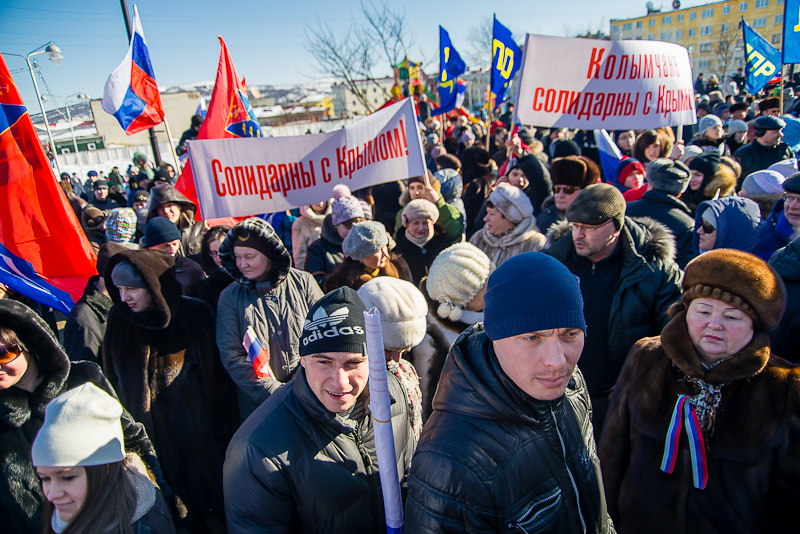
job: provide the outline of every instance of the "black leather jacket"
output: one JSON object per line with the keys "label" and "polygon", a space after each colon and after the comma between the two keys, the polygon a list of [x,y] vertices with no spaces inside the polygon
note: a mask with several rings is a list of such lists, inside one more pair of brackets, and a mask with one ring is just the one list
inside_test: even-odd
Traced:
{"label": "black leather jacket", "polygon": [[[298,366],[295,378],[267,399],[241,426],[228,446],[223,477],[228,534],[263,533],[386,533],[386,526],[375,447],[372,417],[367,413],[363,394],[353,408],[347,423],[325,408],[310,389],[302,366]],[[401,383],[390,373],[388,377],[388,388],[392,399],[391,420],[394,436],[398,475],[404,486],[416,440],[409,422],[408,409]]]}
{"label": "black leather jacket", "polygon": [[522,392],[502,371],[482,324],[478,323],[463,333],[455,342],[445,364],[433,404],[434,412],[424,429],[412,463],[406,509],[406,530],[409,534],[433,532],[520,532],[607,533],[615,531],[607,512],[591,422],[591,404],[580,372],[576,369],[564,396],[554,401],[539,401]]}

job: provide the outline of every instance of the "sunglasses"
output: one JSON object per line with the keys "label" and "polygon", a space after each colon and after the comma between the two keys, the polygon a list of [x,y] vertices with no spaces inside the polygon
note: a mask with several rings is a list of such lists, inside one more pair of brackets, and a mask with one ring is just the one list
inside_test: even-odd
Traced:
{"label": "sunglasses", "polygon": [[21,344],[14,344],[1,349],[0,350],[0,365],[8,364],[18,358],[25,349]]}
{"label": "sunglasses", "polygon": [[701,226],[702,229],[705,234],[710,234],[716,232],[716,228],[712,226],[712,225],[705,221],[704,221]]}
{"label": "sunglasses", "polygon": [[577,191],[579,191],[582,189],[580,187],[570,186],[563,186],[557,185],[552,188],[556,194],[563,192],[565,194],[570,195]]}

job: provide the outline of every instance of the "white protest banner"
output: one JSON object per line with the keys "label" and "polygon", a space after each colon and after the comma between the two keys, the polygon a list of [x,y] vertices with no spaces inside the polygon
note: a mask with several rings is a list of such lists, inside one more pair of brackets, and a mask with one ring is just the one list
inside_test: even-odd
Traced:
{"label": "white protest banner", "polygon": [[517,122],[531,126],[591,129],[650,129],[665,126],[696,124],[693,79],[688,52],[683,46],[665,42],[632,40],[612,41],[540,36],[527,34],[515,113]]}
{"label": "white protest banner", "polygon": [[351,190],[421,175],[426,171],[416,115],[412,100],[408,98],[401,102],[378,111],[336,132],[287,137],[219,139],[190,141],[188,147],[198,196],[204,217],[214,218],[276,212],[329,199],[334,185],[345,182]]}

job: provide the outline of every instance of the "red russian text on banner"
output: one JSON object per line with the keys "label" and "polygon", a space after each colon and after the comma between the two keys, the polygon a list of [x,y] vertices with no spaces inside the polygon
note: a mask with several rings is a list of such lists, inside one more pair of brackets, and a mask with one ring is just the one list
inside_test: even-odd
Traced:
{"label": "red russian text on banner", "polygon": [[207,218],[249,215],[253,213],[273,213],[329,199],[336,183],[346,183],[352,191],[368,186],[423,175],[426,170],[416,114],[412,100],[408,98],[395,105],[386,107],[336,132],[286,137],[197,140],[188,142],[191,163],[200,204]]}
{"label": "red russian text on banner", "polygon": [[613,41],[539,36],[527,34],[514,120],[527,125],[589,129],[648,129],[667,126],[696,124],[693,78],[688,51],[680,45],[656,41]]}

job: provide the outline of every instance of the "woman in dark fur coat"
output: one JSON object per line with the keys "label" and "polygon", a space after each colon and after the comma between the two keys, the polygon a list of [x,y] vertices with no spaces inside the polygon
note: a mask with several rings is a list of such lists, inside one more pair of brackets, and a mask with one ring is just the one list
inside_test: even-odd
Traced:
{"label": "woman in dark fur coat", "polygon": [[786,303],[786,291],[779,277],[762,259],[742,251],[721,248],[706,253],[688,263],[682,285],[682,301],[670,308],[672,318],[659,337],[642,339],[632,348],[615,387],[598,450],[609,510],[618,532],[710,533],[797,532],[800,528],[797,504],[800,500],[800,368],[772,354],[768,332],[778,324]]}
{"label": "woman in dark fur coat", "polygon": [[[44,531],[42,504],[45,500],[40,481],[32,462],[31,453],[32,444],[44,421],[45,406],[58,395],[89,382],[115,397],[113,390],[96,363],[84,361],[71,363],[49,327],[33,310],[14,300],[0,298],[0,395],[0,530],[5,533],[38,533]],[[166,498],[170,496],[169,488],[161,479],[161,470],[152,445],[143,426],[135,421],[128,412],[124,411],[121,418],[125,449],[139,455],[156,478]]]}
{"label": "woman in dark fur coat", "polygon": [[224,525],[222,485],[222,468],[226,446],[236,428],[238,416],[233,385],[222,366],[215,340],[215,315],[207,304],[197,299],[181,296],[181,288],[171,268],[175,260],[167,254],[151,250],[128,250],[113,256],[109,261],[105,276],[107,289],[114,304],[109,314],[108,326],[103,346],[103,367],[123,406],[144,424],[161,461],[166,479],[175,493],[178,503],[176,527],[195,533],[216,532]]}

